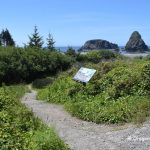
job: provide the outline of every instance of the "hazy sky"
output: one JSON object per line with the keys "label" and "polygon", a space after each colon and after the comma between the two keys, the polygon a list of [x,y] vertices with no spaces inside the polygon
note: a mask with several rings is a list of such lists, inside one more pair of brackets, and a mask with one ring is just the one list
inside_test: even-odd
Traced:
{"label": "hazy sky", "polygon": [[21,46],[24,43],[28,42],[28,35],[32,35],[34,26],[37,25],[40,34],[45,40],[49,32],[52,34],[56,42],[55,45],[58,46],[78,46],[83,45],[86,40],[95,39],[104,39],[118,44],[119,45],[125,45],[129,38],[132,32],[136,30],[140,32],[143,38],[147,45],[150,45],[150,0],[2,0],[0,4],[1,5],[0,12],[0,30],[7,27],[17,44]]}

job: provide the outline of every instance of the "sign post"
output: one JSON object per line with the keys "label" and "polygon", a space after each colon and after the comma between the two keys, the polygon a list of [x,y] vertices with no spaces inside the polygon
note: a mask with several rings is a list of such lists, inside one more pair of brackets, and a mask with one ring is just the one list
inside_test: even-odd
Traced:
{"label": "sign post", "polygon": [[81,67],[74,77],[72,78],[75,80],[83,83],[84,87],[86,84],[86,83],[90,82],[89,81],[93,76],[96,71],[95,69],[92,69]]}

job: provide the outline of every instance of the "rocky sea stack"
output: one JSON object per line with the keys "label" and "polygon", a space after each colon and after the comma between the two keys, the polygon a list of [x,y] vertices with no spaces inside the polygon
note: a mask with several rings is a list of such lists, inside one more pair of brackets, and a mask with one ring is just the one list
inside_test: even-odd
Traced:
{"label": "rocky sea stack", "polygon": [[80,49],[80,51],[97,50],[104,49],[118,49],[118,45],[116,44],[110,43],[109,41],[98,39],[94,39],[96,40],[90,40],[86,42],[85,43]]}
{"label": "rocky sea stack", "polygon": [[131,36],[125,47],[126,51],[131,52],[143,52],[147,50],[148,50],[148,46],[146,45],[138,31],[134,31]]}

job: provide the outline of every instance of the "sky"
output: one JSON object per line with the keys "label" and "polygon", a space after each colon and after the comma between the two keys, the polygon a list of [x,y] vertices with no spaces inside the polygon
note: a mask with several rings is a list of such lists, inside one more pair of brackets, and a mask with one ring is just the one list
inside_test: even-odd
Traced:
{"label": "sky", "polygon": [[102,39],[107,40],[111,42],[116,43],[121,46],[124,46],[127,42],[130,36],[133,31],[139,31],[143,39],[147,45],[150,45],[150,18],[149,20],[150,12],[150,0],[2,0],[0,6],[1,4],[0,13],[0,30],[7,28],[10,32],[13,38],[18,46],[23,46],[23,43],[27,43],[29,40],[28,36],[32,34],[35,26],[36,25],[38,29],[39,33],[43,38],[45,42],[47,37],[50,32],[56,42],[54,46],[80,46],[84,44],[87,40],[94,39]]}

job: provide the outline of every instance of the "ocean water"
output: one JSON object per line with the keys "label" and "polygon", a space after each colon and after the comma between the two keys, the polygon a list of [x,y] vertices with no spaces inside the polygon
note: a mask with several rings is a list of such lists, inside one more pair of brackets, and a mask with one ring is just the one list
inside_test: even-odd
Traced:
{"label": "ocean water", "polygon": [[[62,47],[57,47],[55,48],[62,52],[66,52],[68,48],[69,47],[64,47],[66,46]],[[81,46],[70,46],[76,51],[78,51],[79,50]]]}

